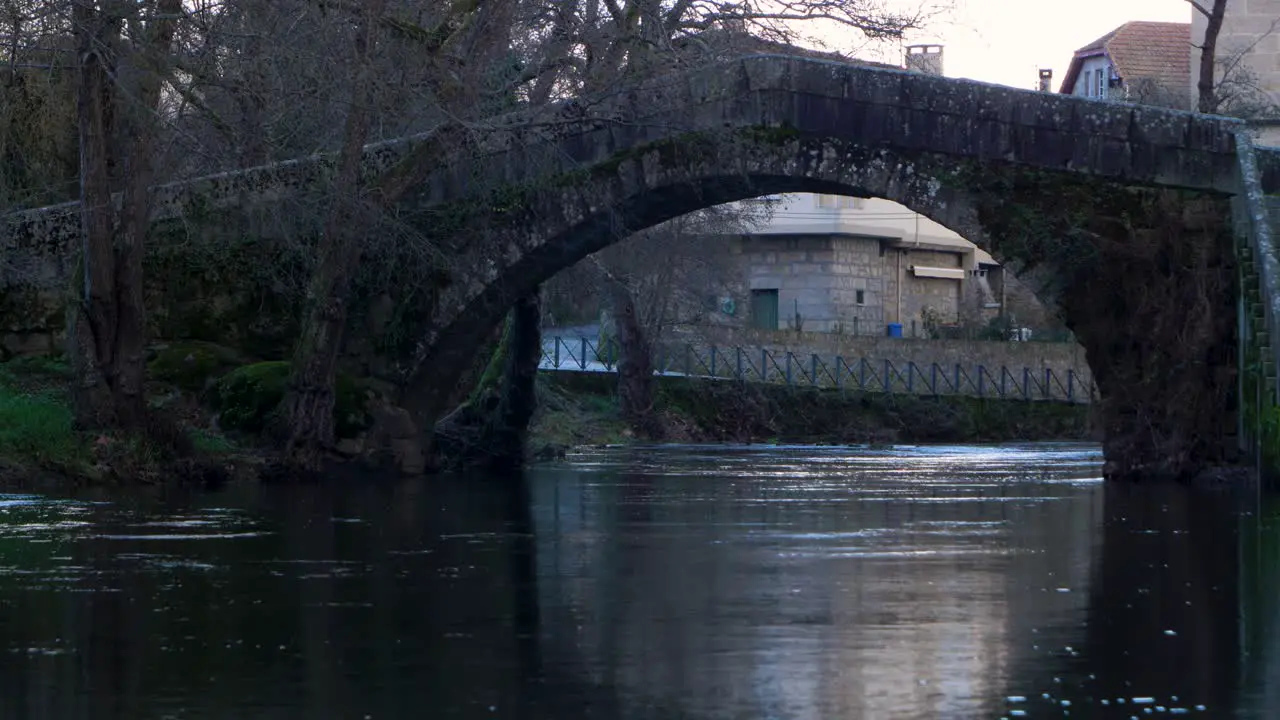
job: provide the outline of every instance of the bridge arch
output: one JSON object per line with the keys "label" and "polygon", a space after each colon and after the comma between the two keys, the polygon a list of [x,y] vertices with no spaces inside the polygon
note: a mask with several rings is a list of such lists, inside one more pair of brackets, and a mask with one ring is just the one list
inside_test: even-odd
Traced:
{"label": "bridge arch", "polygon": [[[734,159],[731,168],[708,166],[691,172],[688,157],[681,151],[645,153],[618,166],[621,177],[602,182],[596,179],[570,191],[563,188],[521,193],[518,203],[498,225],[483,220],[482,242],[471,242],[463,268],[484,267],[488,277],[481,283],[455,284],[444,292],[434,311],[432,343],[441,342],[441,351],[457,352],[459,361],[500,321],[515,300],[526,295],[551,277],[596,252],[648,228],[692,212],[722,204],[783,193],[819,193],[892,200],[951,229],[1003,262],[1020,263],[1017,257],[1008,257],[986,232],[971,197],[938,180],[919,164],[899,162],[886,150],[865,161],[851,162],[828,153],[818,162],[797,159],[795,148],[786,145],[753,149],[751,160]],[[721,141],[714,153],[704,144],[708,157],[732,157],[744,147],[739,137]]]}
{"label": "bridge arch", "polygon": [[[1223,194],[1210,191],[1151,187],[1157,183],[1115,182],[1069,169],[1052,170],[998,160],[965,158],[888,144],[868,145],[786,124],[690,132],[629,148],[567,172],[540,174],[537,182],[499,187],[474,207],[457,266],[461,272],[439,298],[413,375],[405,387],[405,405],[420,418],[439,417],[443,396],[509,308],[557,272],[635,232],[698,209],[749,198],[789,192],[812,192],[883,198],[900,203],[969,239],[1036,285],[1040,296],[1078,336],[1101,392],[1111,477],[1185,477],[1229,457],[1233,383],[1234,355],[1214,348],[1234,347],[1234,294],[1230,228]],[[441,210],[460,206],[428,203],[420,218],[429,225]],[[1216,294],[1206,303],[1186,289],[1211,287]],[[1179,392],[1185,404],[1172,408],[1168,392]],[[1158,323],[1152,320],[1153,305],[1167,311]],[[1196,309],[1189,314],[1173,315],[1177,306]],[[1194,344],[1172,345],[1194,336]]]}

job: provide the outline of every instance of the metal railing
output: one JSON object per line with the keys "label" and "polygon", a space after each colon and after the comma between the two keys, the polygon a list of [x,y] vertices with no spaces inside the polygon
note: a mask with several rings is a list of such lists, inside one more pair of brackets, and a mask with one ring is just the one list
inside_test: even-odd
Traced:
{"label": "metal railing", "polygon": [[[837,355],[801,354],[762,347],[753,347],[682,344],[657,346],[653,365],[657,374],[868,392],[908,394],[925,396],[956,395],[983,398],[1091,403],[1098,397],[1094,384],[1071,369],[994,366],[972,363],[922,363]],[[541,369],[616,372],[618,348],[612,338],[601,343],[586,337],[569,338],[553,337],[544,342]]]}

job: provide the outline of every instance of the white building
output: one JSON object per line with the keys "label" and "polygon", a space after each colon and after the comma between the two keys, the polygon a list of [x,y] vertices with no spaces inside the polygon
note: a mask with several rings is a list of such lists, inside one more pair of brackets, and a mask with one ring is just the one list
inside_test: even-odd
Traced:
{"label": "white building", "polygon": [[895,324],[906,335],[922,335],[927,328],[956,325],[965,320],[982,322],[999,313],[1002,280],[998,265],[988,253],[941,225],[890,200],[829,195],[797,194],[776,197],[778,203],[769,221],[737,241],[733,250],[746,277],[742,300],[747,311],[741,319],[757,328],[884,335]]}

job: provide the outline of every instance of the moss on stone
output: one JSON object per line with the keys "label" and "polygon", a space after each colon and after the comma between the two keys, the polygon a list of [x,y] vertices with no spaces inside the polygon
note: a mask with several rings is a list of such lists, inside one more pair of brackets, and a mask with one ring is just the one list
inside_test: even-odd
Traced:
{"label": "moss on stone", "polygon": [[798,129],[785,122],[778,125],[757,125],[743,128],[737,132],[742,138],[755,143],[777,146],[784,146],[802,138],[802,134]]}
{"label": "moss on stone", "polygon": [[[285,361],[270,361],[242,366],[228,373],[216,383],[213,401],[219,412],[219,424],[226,429],[249,433],[261,433],[266,427],[268,420],[284,399],[290,364]],[[354,437],[369,426],[370,418],[367,409],[367,392],[364,383],[347,375],[339,374],[336,381],[334,414],[335,434],[340,438]]]}
{"label": "moss on stone", "polygon": [[212,343],[194,340],[186,340],[172,343],[159,349],[155,356],[148,364],[148,371],[151,378],[191,391],[202,390],[242,360],[234,350]]}
{"label": "moss on stone", "polygon": [[494,349],[476,385],[468,396],[467,403],[471,405],[478,404],[487,394],[499,387],[510,353],[510,345],[513,328],[512,314],[508,313],[497,345]]}

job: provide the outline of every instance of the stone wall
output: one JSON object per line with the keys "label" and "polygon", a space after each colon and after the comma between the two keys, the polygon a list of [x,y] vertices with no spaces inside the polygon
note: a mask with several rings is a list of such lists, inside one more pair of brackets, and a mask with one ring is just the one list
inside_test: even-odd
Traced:
{"label": "stone wall", "polygon": [[[834,278],[833,269],[835,257],[831,238],[818,236],[745,237],[740,244],[739,263],[747,275],[747,291],[773,289],[778,291],[778,320],[780,328],[793,327],[798,314],[804,327],[827,330],[835,320],[835,309],[830,292]],[[749,291],[738,303],[745,311],[743,319],[747,325],[752,323]]]}
{"label": "stone wall", "polygon": [[[839,309],[835,325],[827,330],[838,333],[867,332],[869,328],[881,327],[884,323],[891,279],[890,269],[885,261],[887,252],[883,251],[883,241],[874,238],[840,237],[835,240],[837,266],[842,274],[833,293],[833,300]],[[862,291],[862,302],[858,303],[858,291]]]}
{"label": "stone wall", "polygon": [[746,279],[735,302],[743,310],[736,315],[736,322],[722,323],[741,327],[752,327],[750,290],[777,289],[779,297],[779,329],[796,331],[799,314],[799,329],[806,332],[870,335],[882,333],[887,322],[899,322],[923,335],[926,308],[943,323],[953,323],[959,320],[962,282],[954,279],[916,277],[909,268],[913,265],[962,269],[963,254],[929,250],[886,248],[887,239],[849,236],[797,236],[773,235],[743,238],[736,249],[737,267]]}
{"label": "stone wall", "polygon": [[[962,268],[963,256],[959,254],[929,250],[903,249],[893,249],[885,253],[885,263],[895,263],[889,274],[889,302],[891,310],[887,314],[889,321],[903,324],[905,328],[911,328],[913,321],[918,327],[923,328],[927,308],[941,323],[955,323],[959,320],[961,281],[943,278],[916,277],[911,270],[912,265],[947,268]],[[902,291],[900,305],[897,296],[897,281],[902,283]]]}

